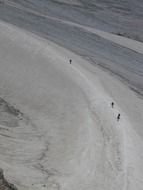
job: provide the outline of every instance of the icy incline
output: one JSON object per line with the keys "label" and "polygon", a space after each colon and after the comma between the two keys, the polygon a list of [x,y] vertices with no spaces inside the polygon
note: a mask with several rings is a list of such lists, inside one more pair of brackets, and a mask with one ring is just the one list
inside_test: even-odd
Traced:
{"label": "icy incline", "polygon": [[[123,36],[111,33],[100,30],[97,29],[92,27],[86,26],[82,24],[80,24],[73,22],[62,19],[60,19],[56,17],[50,16],[45,13],[45,14],[40,13],[37,11],[32,10],[29,8],[25,8],[22,6],[16,3],[10,2],[12,1],[7,1],[6,4],[16,8],[20,10],[26,11],[28,13],[33,14],[37,16],[44,17],[44,18],[52,20],[57,22],[60,23],[68,25],[72,27],[77,27],[81,29],[83,29],[88,32],[91,32],[92,34],[96,34],[96,35],[115,43],[122,46],[132,50],[138,53],[143,54],[143,43],[135,40],[124,37]],[[72,0],[71,2],[74,3]],[[70,1],[68,2],[69,4],[70,2]],[[77,1],[76,3],[78,3]]]}
{"label": "icy incline", "polygon": [[[142,171],[143,167],[141,151],[143,147],[142,140],[134,131],[128,117],[129,110],[123,112],[119,107],[123,97],[132,97],[133,100],[132,105],[136,99],[135,95],[120,83],[94,67],[76,55],[50,42],[29,33],[7,24],[0,22],[0,96],[1,100],[0,113],[0,167],[4,169],[6,177],[10,182],[15,184],[21,190],[43,189],[54,190],[105,190],[123,190],[127,189],[134,190],[136,189],[141,190],[143,186],[142,178],[143,176]],[[110,103],[117,98],[118,106],[116,103],[114,109],[112,109]],[[119,111],[121,114],[121,121],[117,122],[116,118]],[[72,64],[68,64],[71,57],[73,61]],[[103,81],[97,77],[98,75],[102,76]],[[112,88],[106,84],[107,79]],[[9,115],[11,120],[9,121]]]}

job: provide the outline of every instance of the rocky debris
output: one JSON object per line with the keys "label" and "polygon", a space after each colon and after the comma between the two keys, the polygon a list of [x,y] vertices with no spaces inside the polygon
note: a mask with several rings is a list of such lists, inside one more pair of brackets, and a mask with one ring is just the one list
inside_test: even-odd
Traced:
{"label": "rocky debris", "polygon": [[23,118],[23,113],[19,112],[21,111],[19,110],[10,104],[0,97],[0,124],[3,125],[7,126],[8,127],[17,127],[19,124],[19,120],[22,120]]}
{"label": "rocky debris", "polygon": [[18,117],[18,116],[22,116],[24,114],[20,112],[21,111],[15,108],[15,107],[11,105],[3,99],[1,97],[0,99],[0,109],[4,110],[4,111],[8,112],[8,113]]}
{"label": "rocky debris", "polygon": [[11,184],[8,182],[7,181],[4,177],[3,171],[4,170],[0,169],[0,190],[19,190],[12,184]]}

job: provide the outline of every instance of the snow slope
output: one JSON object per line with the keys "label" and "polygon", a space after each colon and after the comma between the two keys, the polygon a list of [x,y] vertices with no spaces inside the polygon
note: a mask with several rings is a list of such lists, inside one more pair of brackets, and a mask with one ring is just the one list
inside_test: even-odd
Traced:
{"label": "snow slope", "polygon": [[[39,37],[8,24],[0,22],[0,97],[22,114],[13,114],[11,121],[17,121],[16,127],[7,124],[7,111],[2,106],[0,117],[1,121],[0,144],[0,165],[5,171],[6,177],[20,189],[41,189],[82,190],[86,189],[91,190],[121,190],[119,189],[141,190],[143,186],[142,176],[143,177],[142,147],[143,149],[141,124],[143,119],[141,113],[143,108],[142,101],[131,91],[114,77],[108,75],[73,53]],[[121,121],[117,122],[116,118],[119,111],[121,114]],[[110,105],[111,101],[116,101],[114,110]],[[68,63],[71,57],[73,61],[71,65]]]}
{"label": "snow slope", "polygon": [[119,33],[127,37],[138,40],[143,42],[143,1],[141,0],[122,0],[118,1],[112,0],[89,0],[91,1],[83,0],[28,0],[22,1],[20,0],[5,0],[5,2],[13,3],[13,2],[25,8],[29,8],[32,10],[38,11],[40,13],[70,21],[102,30],[119,34]]}
{"label": "snow slope", "polygon": [[[19,9],[19,10],[23,10],[29,13],[32,13],[36,15],[41,17],[42,16],[47,19],[49,19],[57,22],[60,23],[64,24],[69,25],[72,27],[76,27],[84,30],[88,32],[91,32],[92,34],[96,34],[96,35],[108,40],[109,40],[117,44],[132,50],[138,53],[139,53],[143,54],[143,43],[135,40],[124,37],[120,35],[114,34],[100,30],[94,28],[79,24],[69,21],[68,21],[61,19],[55,17],[49,16],[46,14],[42,14],[37,11],[34,11],[28,8],[24,8],[20,5],[16,3],[14,3],[7,1],[7,3],[6,4]],[[69,1],[68,3],[70,3]]]}
{"label": "snow slope", "polygon": [[[26,1],[11,1],[15,3],[11,3],[8,0],[4,6],[0,6],[0,18],[5,21],[32,32],[52,41],[81,56],[85,59],[91,62],[95,65],[105,70],[113,75],[113,74],[117,77],[140,96],[143,96],[143,66],[142,62],[143,58],[142,51],[142,43],[135,41],[129,40],[120,36],[114,35],[110,33],[106,33],[103,31],[98,30],[93,26],[88,28],[86,25],[90,10],[88,9],[83,11],[85,15],[86,19],[82,17],[82,13],[77,10],[73,14],[69,14],[69,11],[74,9],[70,4],[67,9],[63,9],[63,4],[59,4],[55,6],[51,1],[46,1],[42,0],[40,4],[38,4],[39,1],[28,0]],[[67,15],[68,16],[78,17],[78,22],[80,19],[80,25],[76,22],[72,23],[68,17],[62,17],[58,14],[59,12]],[[50,10],[55,10],[52,14]],[[112,18],[111,23],[114,21]],[[140,31],[141,27],[137,30]],[[60,11],[61,9],[65,11]],[[124,22],[121,24],[124,25]]]}

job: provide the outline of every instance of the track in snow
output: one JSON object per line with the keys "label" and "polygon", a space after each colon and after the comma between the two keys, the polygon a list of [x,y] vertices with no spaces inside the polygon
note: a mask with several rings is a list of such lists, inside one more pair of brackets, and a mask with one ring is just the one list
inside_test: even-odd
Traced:
{"label": "track in snow", "polygon": [[124,158],[124,148],[122,129],[119,129],[120,124],[116,120],[117,110],[112,110],[109,103],[110,99],[96,78],[92,82],[89,75],[86,76],[86,70],[78,67],[78,57],[74,59],[74,65],[68,64],[68,57],[50,42],[43,42],[11,26],[1,23],[0,42],[1,40],[0,53],[1,61],[0,78],[1,96],[3,96],[7,102],[17,106],[24,114],[25,120],[19,121],[18,127],[10,126],[5,127],[1,125],[1,140],[0,161],[1,165],[6,171],[10,179],[16,181],[19,188],[42,189],[44,185],[50,189],[58,188],[63,189],[94,189],[97,185],[99,189],[107,187],[113,190],[115,182],[122,189],[126,182],[126,170]]}
{"label": "track in snow", "polygon": [[[1,124],[1,136],[0,165],[5,169],[7,178],[21,189],[64,189],[68,190],[81,189],[91,190],[95,189],[100,190],[106,189],[113,190],[125,189],[133,190],[137,189],[141,190],[143,185],[142,178],[142,170],[143,166],[142,159],[142,140],[143,132],[141,127],[143,120],[142,114],[143,108],[142,101],[131,91],[125,86],[117,80],[115,76],[119,76],[122,81],[142,95],[142,64],[143,56],[139,53],[132,51],[134,50],[138,51],[137,42],[126,39],[126,43],[118,40],[122,38],[77,24],[52,17],[43,15],[27,10],[7,6],[1,8],[0,17],[4,20],[24,28],[47,38],[71,50],[115,75],[110,76],[73,53],[39,37],[2,22],[0,24],[0,96],[11,106],[22,113],[22,118],[18,118],[18,116],[10,117],[18,122],[17,127]],[[1,112],[2,121],[7,119],[7,114],[3,106],[5,113]],[[117,122],[116,118],[119,111],[121,114],[121,121]],[[115,109],[111,109],[110,102],[115,100]],[[69,58],[73,58],[73,64],[69,65]],[[133,48],[127,44],[134,42]],[[116,41],[116,44],[110,41]]]}

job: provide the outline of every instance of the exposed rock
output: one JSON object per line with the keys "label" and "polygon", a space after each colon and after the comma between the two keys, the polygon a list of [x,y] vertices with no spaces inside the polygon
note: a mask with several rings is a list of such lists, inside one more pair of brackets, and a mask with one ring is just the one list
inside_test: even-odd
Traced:
{"label": "exposed rock", "polygon": [[20,121],[23,117],[23,113],[19,112],[21,111],[19,110],[10,104],[0,97],[0,124],[3,125],[7,126],[8,127],[15,127],[19,126],[19,119]]}
{"label": "exposed rock", "polygon": [[6,179],[4,177],[3,171],[4,170],[0,169],[0,190],[19,190],[12,184],[8,183]]}

